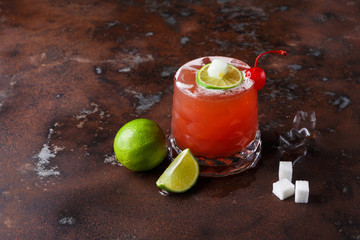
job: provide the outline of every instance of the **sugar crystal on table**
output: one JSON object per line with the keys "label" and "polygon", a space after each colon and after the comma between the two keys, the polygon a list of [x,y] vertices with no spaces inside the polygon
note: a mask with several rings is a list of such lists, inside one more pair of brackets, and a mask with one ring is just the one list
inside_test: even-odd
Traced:
{"label": "sugar crystal on table", "polygon": [[286,178],[273,183],[273,190],[272,192],[281,200],[283,200],[293,195],[294,195],[294,184],[293,184]]}
{"label": "sugar crystal on table", "polygon": [[307,181],[301,181],[299,180],[295,182],[295,202],[298,203],[308,203],[309,193],[309,182]]}
{"label": "sugar crystal on table", "polygon": [[292,162],[290,161],[280,161],[279,164],[279,180],[286,179],[288,179],[291,183],[292,179],[292,175],[293,169]]}

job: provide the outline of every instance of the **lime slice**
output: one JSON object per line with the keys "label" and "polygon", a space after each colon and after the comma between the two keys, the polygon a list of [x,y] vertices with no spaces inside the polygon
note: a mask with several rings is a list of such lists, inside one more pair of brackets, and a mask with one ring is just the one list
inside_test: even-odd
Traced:
{"label": "lime slice", "polygon": [[197,161],[190,151],[189,149],[185,149],[175,158],[164,172],[157,181],[156,185],[162,189],[171,192],[179,193],[184,192],[191,188],[196,182],[199,175],[199,166]]}
{"label": "lime slice", "polygon": [[211,63],[202,67],[198,72],[196,76],[196,80],[197,84],[205,88],[210,89],[228,89],[233,88],[239,85],[243,80],[243,74],[239,69],[232,65],[228,64],[228,68],[226,73],[222,78],[218,78],[210,77],[208,73],[208,69]]}

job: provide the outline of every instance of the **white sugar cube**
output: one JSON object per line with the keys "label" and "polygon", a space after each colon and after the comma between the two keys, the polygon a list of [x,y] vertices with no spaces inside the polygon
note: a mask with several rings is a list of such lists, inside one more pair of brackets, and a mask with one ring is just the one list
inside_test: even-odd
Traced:
{"label": "white sugar cube", "polygon": [[293,169],[292,162],[290,161],[280,161],[279,164],[279,180],[286,179],[287,179],[291,182],[292,181],[292,177]]}
{"label": "white sugar cube", "polygon": [[309,182],[307,181],[296,181],[295,184],[295,202],[298,203],[308,203],[309,193]]}
{"label": "white sugar cube", "polygon": [[220,79],[225,75],[227,71],[228,65],[227,63],[218,59],[214,59],[216,60],[213,60],[208,69],[208,75],[211,77]]}
{"label": "white sugar cube", "polygon": [[294,184],[293,184],[286,178],[273,183],[273,190],[272,192],[281,200],[283,200],[293,195],[294,195],[295,190],[294,189]]}

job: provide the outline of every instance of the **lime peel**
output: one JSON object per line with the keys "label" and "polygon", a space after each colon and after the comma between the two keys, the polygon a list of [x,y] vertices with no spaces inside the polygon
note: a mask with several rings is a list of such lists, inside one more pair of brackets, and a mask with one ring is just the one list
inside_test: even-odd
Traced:
{"label": "lime peel", "polygon": [[146,119],[135,119],[125,124],[117,133],[114,140],[114,150],[117,161],[127,168],[134,171],[147,171],[154,168],[162,162],[167,153],[166,138],[163,131],[158,124],[153,121]]}
{"label": "lime peel", "polygon": [[199,166],[197,161],[189,149],[186,149],[180,153],[171,163],[164,172],[159,178],[155,184],[162,189],[170,192],[179,193],[184,192],[190,189],[196,182],[198,178],[199,174]]}

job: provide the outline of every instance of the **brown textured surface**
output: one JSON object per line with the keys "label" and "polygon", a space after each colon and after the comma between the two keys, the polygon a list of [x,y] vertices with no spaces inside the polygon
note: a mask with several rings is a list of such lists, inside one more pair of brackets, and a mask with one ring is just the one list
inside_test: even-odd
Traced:
{"label": "brown textured surface", "polygon": [[[323,0],[305,1],[233,1],[229,0],[207,1],[164,1],[68,0],[64,1],[42,0],[0,0],[0,239],[360,239],[360,165],[359,161],[360,109],[360,78],[359,69],[360,29],[359,2],[354,0],[327,1]],[[276,56],[264,57],[259,64],[267,73],[269,79],[265,88],[259,92],[259,115],[264,147],[261,161],[256,169],[235,176],[218,179],[201,178],[194,188],[185,194],[162,196],[154,183],[170,160],[148,173],[135,173],[105,161],[112,157],[112,141],[118,129],[129,120],[140,117],[155,120],[169,135],[170,128],[173,74],[186,61],[205,55],[223,55],[237,57],[252,65],[257,53],[272,49],[285,49],[290,54],[286,57]],[[272,182],[276,181],[279,157],[278,144],[279,134],[287,131],[297,110],[316,111],[319,133],[306,157],[299,162],[294,170],[294,178],[310,180],[310,204],[295,204],[292,198],[281,201],[271,194]],[[48,153],[49,162],[40,161],[39,153]],[[47,170],[51,175],[41,177]]]}

